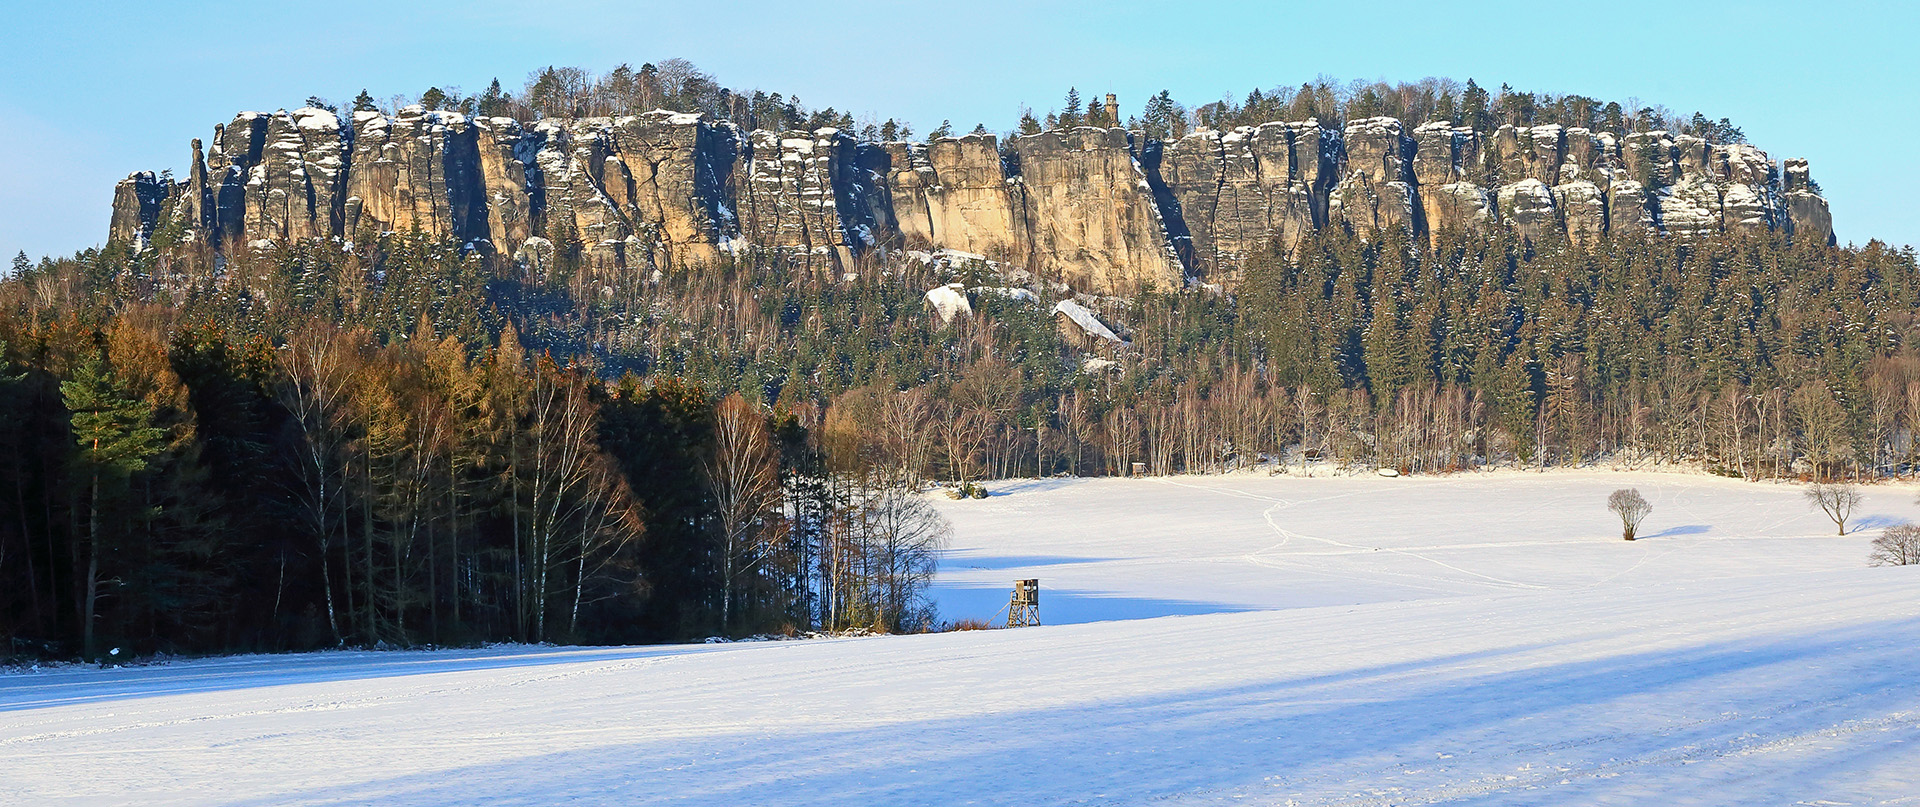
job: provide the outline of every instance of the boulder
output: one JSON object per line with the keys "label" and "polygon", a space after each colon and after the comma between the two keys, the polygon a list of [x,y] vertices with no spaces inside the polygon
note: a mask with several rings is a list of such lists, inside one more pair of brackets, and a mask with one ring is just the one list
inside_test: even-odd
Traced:
{"label": "boulder", "polygon": [[940,324],[945,325],[960,317],[971,316],[972,308],[963,283],[952,283],[930,289],[925,295],[927,305],[938,317]]}

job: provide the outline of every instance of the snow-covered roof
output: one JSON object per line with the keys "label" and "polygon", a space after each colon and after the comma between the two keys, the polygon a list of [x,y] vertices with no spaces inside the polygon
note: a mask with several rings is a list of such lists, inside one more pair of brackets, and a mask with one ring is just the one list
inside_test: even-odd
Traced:
{"label": "snow-covered roof", "polygon": [[1124,341],[1101,321],[1093,312],[1074,300],[1062,300],[1054,306],[1053,313],[1066,315],[1076,326],[1089,336],[1118,344]]}

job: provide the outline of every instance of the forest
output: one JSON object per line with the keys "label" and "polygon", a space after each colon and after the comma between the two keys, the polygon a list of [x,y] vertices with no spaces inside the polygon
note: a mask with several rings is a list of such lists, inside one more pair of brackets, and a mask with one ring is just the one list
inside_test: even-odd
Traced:
{"label": "forest", "polygon": [[1241,286],[1088,300],[1132,337],[1124,347],[1089,349],[1064,337],[1045,304],[976,292],[973,315],[944,324],[925,307],[924,290],[952,281],[974,289],[1011,282],[977,260],[956,267],[905,261],[845,279],[806,254],[752,251],[722,265],[656,278],[602,276],[562,259],[538,274],[414,233],[292,244],[218,266],[164,246],[134,254],[119,244],[35,264],[21,255],[0,290],[0,449],[14,460],[0,468],[0,615],[15,655],[94,656],[116,646],[143,653],[526,641],[628,642],[813,630],[936,628],[923,594],[946,529],[919,493],[929,485],[1015,476],[1207,473],[1266,467],[1447,473],[1489,467],[1681,463],[1740,478],[1872,479],[1912,472],[1920,445],[1920,359],[1909,336],[1920,295],[1913,251],[1790,243],[1776,234],[1612,236],[1591,247],[1491,233],[1447,233],[1429,250],[1402,233],[1370,240],[1330,230],[1251,257]]}

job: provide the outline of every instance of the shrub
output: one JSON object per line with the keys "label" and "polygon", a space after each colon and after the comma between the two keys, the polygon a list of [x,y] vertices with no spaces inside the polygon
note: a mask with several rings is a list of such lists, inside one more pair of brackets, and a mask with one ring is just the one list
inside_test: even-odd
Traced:
{"label": "shrub", "polygon": [[1872,550],[1869,560],[1871,566],[1899,566],[1920,564],[1920,525],[1908,523],[1888,528],[1872,542]]}

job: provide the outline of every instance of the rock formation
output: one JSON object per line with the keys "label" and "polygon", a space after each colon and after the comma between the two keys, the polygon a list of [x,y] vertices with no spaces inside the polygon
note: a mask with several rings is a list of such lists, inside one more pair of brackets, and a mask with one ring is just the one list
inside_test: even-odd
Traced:
{"label": "rock formation", "polygon": [[864,143],[832,128],[809,132],[748,131],[700,115],[659,111],[637,116],[537,121],[468,116],[413,106],[394,115],[356,111],[348,121],[323,108],[243,114],[216,128],[209,149],[194,141],[186,180],[141,171],[117,186],[108,238],[143,249],[162,224],[227,256],[307,238],[351,238],[412,229],[462,242],[491,256],[544,266],[568,255],[599,271],[684,271],[748,248],[810,255],[843,273],[900,248],[953,249],[1020,266],[1097,295],[1174,288],[1193,275],[1231,281],[1245,257],[1275,238],[1286,245],[1321,227],[1345,227],[1365,237],[1393,228],[1433,237],[1450,230],[1505,227],[1533,240],[1560,236],[1588,244],[1610,231],[1639,228],[1686,236],[1733,230],[1783,230],[1794,238],[1832,242],[1831,216],[1802,159],[1778,167],[1759,149],[1656,131],[1621,135],[1553,125],[1477,131],[1439,121],[1407,131],[1396,118],[1355,119],[1338,130],[1313,120],[1193,133],[1165,144],[1128,130],[1084,127],[999,139],[978,134],[919,143]]}

